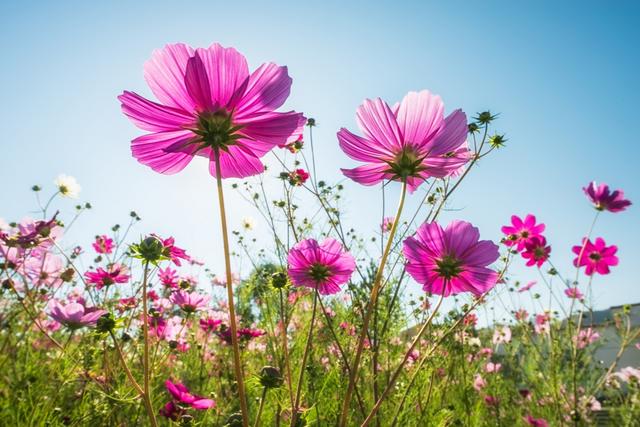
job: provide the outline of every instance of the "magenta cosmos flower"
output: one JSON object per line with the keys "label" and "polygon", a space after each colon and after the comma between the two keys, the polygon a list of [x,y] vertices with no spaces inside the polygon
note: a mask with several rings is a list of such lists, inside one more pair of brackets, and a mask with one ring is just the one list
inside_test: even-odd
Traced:
{"label": "magenta cosmos flower", "polygon": [[588,186],[583,188],[583,190],[596,209],[600,211],[606,210],[614,213],[624,211],[627,207],[631,205],[630,201],[624,198],[624,192],[621,190],[610,191],[608,185],[602,183],[598,186],[594,180]]}
{"label": "magenta cosmos flower", "polygon": [[490,290],[497,283],[498,273],[486,267],[498,259],[499,255],[498,246],[487,240],[479,240],[480,236],[478,229],[467,222],[461,221],[452,221],[445,230],[436,222],[426,223],[419,227],[415,235],[406,239],[403,244],[403,251],[407,261],[406,270],[418,283],[422,284],[425,291],[435,294],[446,296],[468,291],[478,296]]}
{"label": "magenta cosmos flower", "polygon": [[92,246],[97,253],[102,254],[111,254],[115,246],[112,239],[105,235],[96,236],[95,241]]}
{"label": "magenta cosmos flower", "polygon": [[141,163],[162,174],[174,174],[185,168],[195,155],[209,158],[210,172],[214,177],[216,173],[216,152],[219,153],[219,164],[222,178],[245,177],[262,173],[265,168],[259,159],[276,146],[297,138],[302,132],[306,120],[300,112],[275,112],[288,98],[292,81],[286,68],[267,62],[250,74],[245,57],[233,48],[225,48],[218,44],[196,49],[184,44],[172,44],[154,52],[151,59],[145,64],[145,79],[160,103],[150,101],[132,92],[126,91],[118,97],[122,104],[122,110],[137,127],[152,132],[132,140],[132,154]]}
{"label": "magenta cosmos flower", "polygon": [[188,313],[192,313],[198,310],[202,310],[206,308],[209,301],[209,296],[196,293],[189,293],[183,290],[179,290],[172,293],[169,299],[173,303],[179,306],[184,311]]}
{"label": "magenta cosmos flower", "polygon": [[187,405],[195,409],[204,410],[211,408],[215,406],[215,401],[211,399],[206,398],[192,394],[186,386],[181,383],[174,383],[169,380],[165,380],[165,386],[168,391],[176,402],[179,404]]}
{"label": "magenta cosmos flower", "polygon": [[413,191],[425,180],[431,177],[443,178],[459,170],[470,159],[470,153],[466,146],[467,126],[466,115],[460,110],[456,110],[444,118],[444,105],[440,97],[425,90],[420,92],[409,92],[400,103],[391,108],[385,101],[378,98],[374,100],[366,99],[356,112],[357,123],[364,136],[359,137],[343,127],[337,134],[340,146],[345,153],[354,160],[367,163],[353,169],[341,169],[346,176],[363,185],[374,185],[386,179],[399,181],[406,180],[409,190]]}
{"label": "magenta cosmos flower", "polygon": [[512,226],[503,226],[501,229],[506,236],[504,242],[508,247],[515,246],[518,251],[522,251],[525,247],[526,243],[530,242],[533,237],[541,236],[545,229],[545,224],[536,224],[536,217],[529,213],[524,219],[524,220],[514,214],[511,218]]}
{"label": "magenta cosmos flower", "polygon": [[294,286],[316,288],[320,294],[325,295],[334,294],[340,291],[340,286],[347,282],[355,269],[355,261],[352,255],[344,250],[341,244],[333,238],[327,238],[321,244],[313,239],[308,239],[298,242],[288,253],[288,273]]}
{"label": "magenta cosmos flower", "polygon": [[95,307],[86,307],[82,304],[76,302],[72,302],[64,305],[54,299],[49,304],[50,312],[50,316],[55,320],[64,325],[70,329],[77,329],[86,326],[94,326],[99,318],[106,313],[106,311]]}
{"label": "magenta cosmos flower", "polygon": [[525,245],[524,250],[521,254],[523,258],[527,260],[526,265],[531,266],[535,265],[539,267],[548,259],[551,251],[551,247],[547,245],[546,238],[543,236],[533,236]]}
{"label": "magenta cosmos flower", "polygon": [[101,267],[97,268],[96,271],[89,271],[84,274],[87,283],[94,284],[97,290],[99,290],[107,286],[118,283],[118,284],[127,283],[130,277],[127,267],[117,263],[109,265],[106,270]]}
{"label": "magenta cosmos flower", "polygon": [[618,259],[616,255],[617,249],[616,245],[606,246],[605,241],[601,238],[596,238],[595,243],[583,238],[583,245],[577,245],[572,247],[572,252],[577,255],[573,262],[575,267],[581,267],[586,266],[586,274],[590,276],[596,272],[603,275],[610,272],[609,267],[618,265]]}

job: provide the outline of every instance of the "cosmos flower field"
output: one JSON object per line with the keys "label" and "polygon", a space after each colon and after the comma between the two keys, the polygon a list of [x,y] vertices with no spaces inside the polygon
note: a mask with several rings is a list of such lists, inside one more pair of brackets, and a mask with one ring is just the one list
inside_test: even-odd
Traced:
{"label": "cosmos flower field", "polygon": [[[640,351],[640,328],[633,325],[629,308],[624,306],[610,323],[617,337],[616,357],[605,365],[594,355],[603,338],[593,322],[594,302],[592,288],[603,275],[615,274],[619,262],[616,236],[607,232],[607,224],[635,208],[620,189],[596,181],[584,183],[584,205],[564,208],[593,210],[593,223],[572,243],[572,265],[555,265],[552,235],[535,212],[516,213],[505,219],[500,242],[482,237],[493,233],[464,220],[441,222],[441,214],[480,161],[508,148],[491,111],[467,112],[425,89],[409,92],[400,100],[367,99],[355,107],[357,129],[336,129],[335,142],[353,167],[340,172],[357,186],[383,186],[397,207],[372,235],[360,235],[341,222],[346,195],[341,184],[324,181],[314,159],[313,120],[301,112],[280,110],[290,94],[292,81],[286,66],[267,62],[250,71],[245,57],[233,48],[215,44],[203,49],[175,43],[156,50],[144,65],[144,75],[154,100],[125,89],[118,98],[124,115],[141,133],[130,143],[133,158],[143,166],[165,175],[179,174],[197,155],[207,159],[220,215],[219,233],[210,243],[222,246],[225,271],[213,272],[172,236],[150,232],[140,238],[129,231],[141,221],[133,211],[128,222],[74,243],[66,237],[78,218],[92,207],[75,201],[82,189],[73,176],[61,175],[51,185],[33,186],[34,204],[23,209],[38,215],[0,221],[1,326],[0,425],[71,426],[578,426],[598,425],[637,426],[640,418],[640,367],[619,364],[624,351]],[[272,234],[268,246],[255,247],[245,230],[229,230],[225,199],[231,191],[240,193]],[[510,316],[509,323],[479,324],[482,310],[500,304]],[[516,264],[527,268],[533,280],[523,283],[511,279],[509,269]],[[514,293],[531,300],[536,312],[528,312],[508,296]],[[239,257],[252,265],[248,274],[235,273]],[[418,299],[408,298],[407,284],[417,284],[422,291]],[[538,287],[547,290],[559,310],[539,298]],[[266,158],[276,159],[279,170],[264,170]]]}

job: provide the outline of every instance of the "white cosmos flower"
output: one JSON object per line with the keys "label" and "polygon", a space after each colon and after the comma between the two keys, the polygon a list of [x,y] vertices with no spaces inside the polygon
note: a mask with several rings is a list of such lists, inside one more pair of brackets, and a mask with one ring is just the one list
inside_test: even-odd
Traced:
{"label": "white cosmos flower", "polygon": [[247,230],[253,230],[255,227],[255,220],[251,217],[244,217],[242,221],[242,227]]}
{"label": "white cosmos flower", "polygon": [[60,194],[66,197],[73,198],[77,198],[81,188],[76,179],[72,176],[61,174],[55,179],[54,183],[58,188]]}

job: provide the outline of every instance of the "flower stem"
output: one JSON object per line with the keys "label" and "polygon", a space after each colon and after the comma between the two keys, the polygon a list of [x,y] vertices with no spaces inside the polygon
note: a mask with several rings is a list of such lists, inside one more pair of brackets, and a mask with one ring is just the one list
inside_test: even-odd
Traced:
{"label": "flower stem", "polygon": [[403,181],[399,203],[392,227],[390,231],[386,246],[379,265],[371,292],[371,296],[364,316],[362,329],[359,338],[356,353],[350,374],[349,381],[343,404],[339,427],[345,427],[348,420],[349,408],[352,395],[358,375],[358,370],[370,319],[376,303],[378,294],[382,280],[384,269],[388,256],[393,245],[394,238],[400,219],[404,204],[407,187],[406,181]]}
{"label": "flower stem", "polygon": [[287,322],[285,310],[284,305],[284,298],[282,289],[279,289],[280,310],[282,329],[282,333],[284,364],[285,368],[291,407],[295,406],[294,405],[294,400],[292,382],[292,375],[290,365],[289,355],[288,350],[287,327]]}
{"label": "flower stem", "polygon": [[263,411],[264,403],[266,399],[266,396],[268,389],[267,387],[263,387],[262,395],[260,401],[260,403],[257,415],[255,420],[254,427],[259,427],[260,425],[260,421],[261,415]]}
{"label": "flower stem", "polygon": [[395,383],[410,355],[413,351],[427,328],[429,327],[438,311],[444,299],[444,295],[441,295],[436,305],[428,318],[415,337],[410,347],[407,351],[400,365],[397,367],[382,394],[375,404],[370,413],[360,427],[366,427],[371,421],[379,409],[383,401],[395,385]]}
{"label": "flower stem", "polygon": [[297,413],[299,405],[304,375],[305,367],[311,346],[313,336],[313,332],[317,308],[317,304],[319,297],[319,293],[316,287],[314,291],[314,297],[313,304],[311,321],[301,364],[299,378],[298,380],[294,405],[292,409],[291,422],[291,427],[295,427],[298,415]]}
{"label": "flower stem", "polygon": [[150,374],[149,351],[149,342],[148,305],[148,299],[147,290],[149,270],[149,262],[145,260],[144,267],[144,271],[142,287],[143,293],[143,325],[144,345],[143,368],[143,400],[150,419],[151,424],[153,427],[157,427],[157,422],[153,408],[150,393]]}
{"label": "flower stem", "polygon": [[238,341],[236,320],[233,291],[232,286],[232,277],[228,233],[227,228],[226,215],[220,165],[220,152],[216,149],[214,153],[215,157],[216,178],[223,242],[227,287],[228,306],[233,354],[234,370],[237,383],[242,417],[244,427],[249,427],[249,415],[245,393],[243,376],[239,345]]}

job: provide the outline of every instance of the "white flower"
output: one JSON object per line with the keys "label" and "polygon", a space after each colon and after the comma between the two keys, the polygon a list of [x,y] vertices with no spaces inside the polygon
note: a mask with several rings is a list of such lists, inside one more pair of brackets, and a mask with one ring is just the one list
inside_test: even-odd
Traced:
{"label": "white flower", "polygon": [[251,217],[244,217],[242,221],[242,227],[247,230],[253,230],[255,227],[255,220]]}
{"label": "white flower", "polygon": [[55,179],[54,183],[58,188],[61,195],[71,198],[77,198],[81,188],[76,179],[72,176],[61,174]]}

